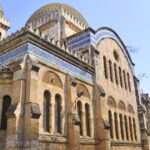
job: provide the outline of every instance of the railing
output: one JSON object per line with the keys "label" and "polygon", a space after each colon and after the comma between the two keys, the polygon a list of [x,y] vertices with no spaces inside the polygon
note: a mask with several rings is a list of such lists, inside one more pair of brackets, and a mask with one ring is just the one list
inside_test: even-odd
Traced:
{"label": "railing", "polygon": [[0,72],[0,80],[12,79],[13,75],[13,73],[11,72]]}

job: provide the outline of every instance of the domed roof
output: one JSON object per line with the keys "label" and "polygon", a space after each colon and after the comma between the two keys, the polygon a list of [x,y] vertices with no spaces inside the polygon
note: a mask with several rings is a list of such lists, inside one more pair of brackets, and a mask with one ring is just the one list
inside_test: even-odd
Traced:
{"label": "domed roof", "polygon": [[79,12],[80,11],[78,11],[72,7],[68,5],[64,4],[56,3],[51,3],[53,4],[48,4],[40,8],[32,14],[32,15],[29,19],[28,21],[32,22],[33,21],[37,18],[43,16],[45,13],[45,15],[48,14],[53,11],[58,11],[62,8],[61,7],[63,7],[63,9],[70,13],[71,14],[79,20],[87,27],[88,27],[88,24],[84,18]]}

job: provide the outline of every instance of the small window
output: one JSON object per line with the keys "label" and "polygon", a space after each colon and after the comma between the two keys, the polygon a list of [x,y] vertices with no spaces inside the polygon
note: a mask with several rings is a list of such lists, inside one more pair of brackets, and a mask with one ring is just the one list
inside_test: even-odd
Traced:
{"label": "small window", "polygon": [[55,123],[56,131],[57,133],[61,133],[61,96],[57,94],[55,97]]}
{"label": "small window", "polygon": [[122,114],[119,115],[120,121],[120,123],[121,135],[122,140],[124,140],[124,133],[123,120]]}
{"label": "small window", "polygon": [[113,74],[112,67],[112,63],[110,59],[109,62],[109,71],[110,75],[110,79],[113,83]]}
{"label": "small window", "polygon": [[130,137],[133,142],[133,133],[132,124],[131,117],[129,117],[129,123],[130,133]]}
{"label": "small window", "polygon": [[118,86],[118,75],[117,68],[116,64],[114,64],[114,68],[115,78],[116,83]]}
{"label": "small window", "polygon": [[10,96],[4,96],[3,99],[2,110],[2,114],[1,125],[1,129],[7,129],[7,119],[6,114],[8,109],[11,104],[11,100]]}
{"label": "small window", "polygon": [[120,84],[122,88],[123,86],[122,75],[122,71],[120,67],[119,68],[119,72]]}
{"label": "small window", "polygon": [[126,135],[127,140],[129,140],[128,125],[127,118],[128,117],[124,116],[125,125],[125,129]]}
{"label": "small window", "polygon": [[83,136],[83,126],[82,128],[83,124],[82,111],[82,104],[79,100],[77,103],[77,111],[80,118],[81,123],[80,124],[79,131],[80,129],[80,135]]}
{"label": "small window", "polygon": [[90,121],[90,109],[88,103],[87,105],[86,103],[85,108],[86,122],[86,130],[87,136],[91,136],[91,132]]}
{"label": "small window", "polygon": [[103,59],[104,71],[105,78],[108,79],[107,66],[107,60],[105,56],[103,56]]}
{"label": "small window", "polygon": [[43,121],[44,131],[49,132],[50,132],[50,93],[47,91],[45,91],[44,94],[44,100],[43,115]]}
{"label": "small window", "polygon": [[116,112],[114,114],[115,126],[116,139],[120,139],[119,138],[118,125],[118,116]]}
{"label": "small window", "polygon": [[119,55],[117,51],[115,50],[114,49],[113,53],[115,60],[118,61],[119,59]]}
{"label": "small window", "polygon": [[112,113],[109,109],[108,114],[109,121],[110,127],[110,137],[113,139],[114,138],[113,133],[113,122],[112,117]]}

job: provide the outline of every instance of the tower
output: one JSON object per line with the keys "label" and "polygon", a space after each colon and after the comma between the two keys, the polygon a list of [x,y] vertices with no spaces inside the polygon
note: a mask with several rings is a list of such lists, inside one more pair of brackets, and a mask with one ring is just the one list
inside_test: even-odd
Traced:
{"label": "tower", "polygon": [[8,20],[4,18],[4,14],[2,6],[0,4],[0,41],[5,37],[7,32],[9,28],[9,21]]}

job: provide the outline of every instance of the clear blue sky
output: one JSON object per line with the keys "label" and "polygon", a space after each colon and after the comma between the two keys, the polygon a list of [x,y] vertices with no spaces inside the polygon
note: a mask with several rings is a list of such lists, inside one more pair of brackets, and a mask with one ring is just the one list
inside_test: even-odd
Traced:
{"label": "clear blue sky", "polygon": [[5,16],[11,21],[11,29],[9,30],[9,34],[24,26],[27,20],[33,12],[43,5],[50,3],[56,2],[69,4],[81,12],[88,22],[92,28],[96,29],[102,26],[107,26],[113,28],[119,35],[127,46],[131,46],[139,51],[136,53],[131,55],[133,60],[136,65],[135,68],[135,72],[137,76],[141,74],[146,73],[146,77],[141,79],[141,87],[144,92],[150,93],[150,54],[150,0],[58,0],[54,1],[50,0],[0,0],[0,3],[4,6]]}

